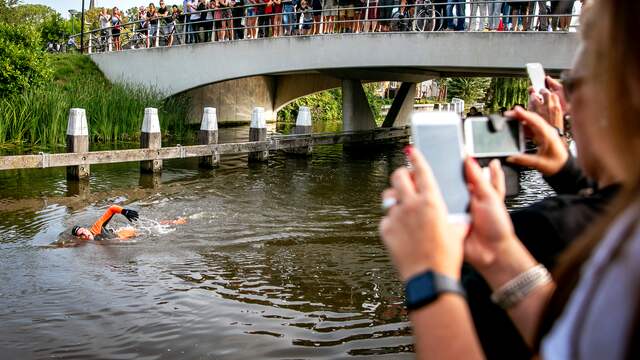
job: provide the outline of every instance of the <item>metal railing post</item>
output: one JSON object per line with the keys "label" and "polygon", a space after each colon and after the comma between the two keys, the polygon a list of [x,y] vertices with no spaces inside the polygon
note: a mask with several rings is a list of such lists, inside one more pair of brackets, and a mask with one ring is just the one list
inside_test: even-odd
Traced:
{"label": "metal railing post", "polygon": [[159,19],[158,21],[156,30],[155,43],[155,47],[159,47],[160,29],[160,25],[161,23]]}

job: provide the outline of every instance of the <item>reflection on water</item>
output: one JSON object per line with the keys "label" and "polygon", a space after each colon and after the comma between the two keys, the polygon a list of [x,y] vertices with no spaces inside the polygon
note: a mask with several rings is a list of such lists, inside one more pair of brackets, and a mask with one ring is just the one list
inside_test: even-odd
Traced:
{"label": "reflection on water", "polygon": [[[378,236],[379,197],[392,170],[404,162],[400,145],[357,153],[343,151],[342,146],[318,147],[311,159],[273,156],[267,164],[246,165],[246,155],[223,158],[221,168],[211,171],[199,171],[197,159],[167,161],[160,179],[141,180],[137,163],[93,167],[87,195],[69,197],[63,168],[0,173],[0,251],[2,262],[0,297],[0,357],[15,358],[156,359],[161,358],[341,358],[353,356],[392,358],[412,357],[412,340],[403,304],[402,290]],[[132,241],[88,242],[77,247],[51,248],[47,245],[64,238],[74,224],[91,224],[111,202],[123,204],[141,211],[141,236]],[[525,173],[525,191],[509,205],[516,206],[544,197],[548,191],[532,173]],[[221,130],[221,141],[244,140],[247,130],[242,128]],[[160,225],[160,220],[186,217],[186,225]],[[113,219],[113,227],[127,224],[121,219]]]}

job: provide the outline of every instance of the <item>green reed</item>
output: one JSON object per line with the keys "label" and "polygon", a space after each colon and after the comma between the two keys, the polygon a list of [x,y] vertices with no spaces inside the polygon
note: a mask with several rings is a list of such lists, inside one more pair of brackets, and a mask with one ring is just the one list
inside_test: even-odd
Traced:
{"label": "green reed", "polygon": [[69,109],[74,107],[86,109],[89,130],[92,141],[105,143],[138,140],[145,107],[158,107],[163,135],[180,140],[192,136],[186,123],[186,119],[189,109],[189,103],[185,98],[175,97],[166,100],[157,92],[153,90],[109,83],[87,57],[76,55],[53,56],[53,65],[56,70],[53,83],[45,87],[32,88],[19,95],[12,95],[0,99],[0,145],[19,145],[48,147],[64,144]]}

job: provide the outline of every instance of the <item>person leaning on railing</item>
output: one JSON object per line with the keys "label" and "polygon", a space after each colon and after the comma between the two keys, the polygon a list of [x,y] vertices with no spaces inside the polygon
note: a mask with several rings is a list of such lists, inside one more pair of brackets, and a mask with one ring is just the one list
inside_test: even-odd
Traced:
{"label": "person leaning on railing", "polygon": [[245,0],[232,0],[232,9],[231,9],[233,20],[232,19],[233,38],[237,40],[244,39],[244,35],[245,29],[242,24],[243,19],[245,19]]}
{"label": "person leaning on railing", "polygon": [[168,41],[167,46],[172,47],[174,42],[176,34],[180,35],[183,31],[179,31],[179,28],[185,29],[183,28],[185,27],[180,25],[180,21],[183,17],[177,5],[173,5],[171,10],[171,14],[169,19],[167,19]]}
{"label": "person leaning on railing", "polygon": [[150,3],[146,14],[146,18],[148,25],[147,30],[147,38],[146,42],[147,48],[155,46],[156,40],[158,36],[159,23],[159,19],[156,7],[153,3]]}
{"label": "person leaning on railing", "polygon": [[120,10],[116,7],[112,8],[111,26],[112,26],[111,30],[113,41],[114,51],[122,51],[121,40],[120,38],[121,34],[122,20]]}
{"label": "person leaning on railing", "polygon": [[[635,43],[636,14],[640,12],[640,3],[635,1],[611,0],[594,2],[590,9],[584,11],[581,31],[584,43],[580,63],[585,64],[583,73],[574,72],[565,84],[571,94],[581,89],[585,102],[596,112],[591,123],[577,116],[572,124],[577,140],[584,134],[598,134],[585,140],[598,139],[598,156],[609,174],[620,182],[619,194],[604,215],[597,218],[582,237],[572,244],[559,260],[553,276],[531,254],[517,238],[500,193],[500,185],[485,179],[479,166],[470,159],[464,162],[471,200],[471,225],[467,227],[448,223],[446,207],[427,163],[417,151],[407,152],[414,169],[401,168],[392,175],[392,187],[384,193],[385,203],[395,203],[380,223],[381,234],[401,278],[412,292],[407,302],[419,358],[469,359],[482,358],[483,354],[458,281],[463,258],[482,274],[493,290],[492,299],[506,310],[534,354],[543,358],[572,359],[614,359],[637,358],[640,352],[640,170],[637,161],[640,152],[640,121],[628,115],[640,112],[640,48],[627,45]],[[523,117],[528,126],[534,126],[533,117]]]}

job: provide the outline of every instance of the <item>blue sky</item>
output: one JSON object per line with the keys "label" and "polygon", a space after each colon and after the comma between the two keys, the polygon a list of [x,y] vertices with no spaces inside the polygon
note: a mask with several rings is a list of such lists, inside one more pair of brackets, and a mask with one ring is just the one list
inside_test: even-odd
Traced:
{"label": "blue sky", "polygon": [[[68,9],[81,10],[82,0],[23,0],[22,3],[41,4],[49,6],[61,13],[65,18],[69,17]],[[96,0],[96,7],[110,7],[117,6],[122,9],[127,9],[136,6],[147,4],[150,2],[157,2],[159,1],[141,0]],[[88,8],[90,0],[85,0],[85,6]],[[168,1],[170,4],[174,2],[177,3],[182,1],[174,0],[176,1]]]}

